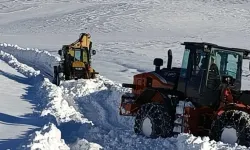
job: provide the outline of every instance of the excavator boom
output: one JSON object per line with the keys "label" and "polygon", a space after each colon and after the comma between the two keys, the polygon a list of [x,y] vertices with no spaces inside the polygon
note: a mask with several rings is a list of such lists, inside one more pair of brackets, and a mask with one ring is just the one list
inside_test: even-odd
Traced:
{"label": "excavator boom", "polygon": [[78,40],[77,40],[71,44],[70,43],[70,47],[77,49],[77,48],[82,49],[80,48],[87,47],[85,48],[91,49],[92,42],[90,40],[91,37],[90,34],[86,33],[81,33]]}

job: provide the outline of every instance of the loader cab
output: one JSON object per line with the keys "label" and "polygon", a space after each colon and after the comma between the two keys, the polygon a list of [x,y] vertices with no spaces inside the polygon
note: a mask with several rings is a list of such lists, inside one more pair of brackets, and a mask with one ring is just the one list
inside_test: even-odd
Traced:
{"label": "loader cab", "polygon": [[201,105],[205,105],[207,106],[214,105],[220,96],[220,85],[224,82],[223,78],[229,76],[233,79],[231,84],[234,90],[241,90],[241,85],[242,63],[245,51],[246,50],[232,48],[222,47],[214,44],[208,43],[183,42],[183,44],[185,47],[180,75],[177,90],[182,92],[189,98]]}

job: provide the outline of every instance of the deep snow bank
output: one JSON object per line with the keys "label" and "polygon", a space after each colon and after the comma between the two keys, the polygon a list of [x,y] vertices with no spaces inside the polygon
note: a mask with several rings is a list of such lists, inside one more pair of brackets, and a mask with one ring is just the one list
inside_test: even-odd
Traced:
{"label": "deep snow bank", "polygon": [[[19,71],[21,73],[29,77],[34,84],[37,89],[37,94],[39,94],[41,99],[39,100],[42,105],[42,109],[41,116],[46,118],[56,124],[64,123],[70,121],[78,122],[83,123],[91,123],[78,112],[74,108],[68,104],[66,100],[63,100],[62,95],[60,88],[51,83],[47,78],[43,78],[39,71],[37,71],[31,67],[28,66],[19,62],[16,58],[11,55],[0,50],[0,59],[4,60],[8,64]],[[61,132],[55,126],[55,125],[50,123],[49,125],[45,125],[43,129],[39,131],[32,135],[30,140],[30,144],[22,146],[22,150],[25,147],[27,149],[34,149],[39,147],[43,149],[70,149],[65,144],[63,140],[61,140]],[[57,120],[54,122],[52,121]]]}
{"label": "deep snow bank", "polygon": [[[41,105],[43,110],[41,112],[41,116],[45,117],[47,120],[52,122],[58,126],[58,127],[65,126],[67,127],[72,124],[87,126],[91,126],[94,124],[87,119],[80,113],[75,110],[74,107],[69,105],[67,100],[63,96],[62,89],[59,87],[51,83],[48,78],[45,78],[43,69],[47,68],[47,70],[52,70],[53,64],[57,61],[56,57],[52,56],[48,53],[40,51],[36,49],[26,49],[11,45],[12,44],[0,44],[0,51],[1,53],[0,58],[4,60],[9,64],[20,72],[26,75],[30,78],[36,78],[33,80],[36,85],[37,90],[37,94],[40,98]],[[83,148],[88,149],[88,147],[93,147],[94,144],[94,148],[99,146],[92,143],[87,143],[89,142],[81,138],[78,145],[74,147],[79,147]],[[10,52],[19,58],[19,61],[13,56],[5,52]],[[39,70],[41,66],[42,72],[41,70],[37,71],[31,67],[35,67]],[[22,63],[30,64],[30,67]],[[75,129],[66,129],[70,131]],[[69,131],[63,130],[65,133]],[[82,144],[85,143],[85,146]],[[74,131],[75,132],[78,130]]]}
{"label": "deep snow bank", "polygon": [[66,81],[61,84],[61,87],[63,91],[64,97],[70,97],[72,101],[71,104],[78,110],[83,114],[96,125],[101,125],[106,128],[113,128],[111,127],[116,126],[126,127],[133,124],[133,120],[132,117],[123,117],[119,115],[118,111],[120,103],[120,98],[123,93],[130,91],[130,89],[124,88],[119,84],[98,75],[96,79],[92,79],[88,80],[81,79],[76,81]]}
{"label": "deep snow bank", "polygon": [[40,75],[40,71],[37,71],[33,69],[34,68],[28,66],[24,64],[19,63],[16,58],[9,54],[4,52],[1,49],[0,51],[0,58],[8,64],[17,70],[17,71],[30,78],[34,77],[38,77]]}
{"label": "deep snow bank", "polygon": [[31,48],[22,48],[17,45],[2,43],[0,43],[0,50],[12,55],[20,62],[28,65],[33,67],[34,68],[38,68],[40,71],[45,72],[51,75],[53,75],[53,66],[57,64],[57,61],[61,58],[52,55],[48,52],[46,51],[42,51],[37,49]]}
{"label": "deep snow bank", "polygon": [[29,136],[29,141],[28,139],[27,145],[23,145],[18,148],[19,149],[23,149],[38,150],[36,149],[43,150],[70,150],[70,149],[61,138],[61,133],[54,124],[50,123],[49,124],[44,126],[40,131],[37,131]]}
{"label": "deep snow bank", "polygon": [[16,69],[23,74],[30,78],[35,78],[35,80],[34,84],[36,84],[37,92],[41,99],[41,103],[43,106],[43,110],[40,116],[44,116],[49,115],[54,116],[57,122],[56,123],[60,124],[61,122],[65,122],[75,120],[73,121],[85,123],[87,122],[92,123],[88,121],[84,118],[84,117],[71,106],[70,107],[66,100],[64,100],[62,96],[62,92],[60,88],[50,82],[47,78],[43,78],[39,71],[34,70],[33,68],[19,62],[16,58],[9,54],[2,51],[0,51],[0,58]]}
{"label": "deep snow bank", "polygon": [[57,125],[58,124],[59,125],[66,122],[73,121],[83,123],[88,123],[92,124],[92,122],[85,118],[84,117],[84,116],[75,110],[74,107],[69,105],[67,101],[63,98],[61,88],[60,88],[53,84],[46,78],[45,78],[43,82],[42,81],[39,87],[40,87],[38,91],[38,96],[39,94],[42,99],[43,97],[43,103],[46,105],[44,109],[41,114],[41,116],[51,115],[55,117]]}

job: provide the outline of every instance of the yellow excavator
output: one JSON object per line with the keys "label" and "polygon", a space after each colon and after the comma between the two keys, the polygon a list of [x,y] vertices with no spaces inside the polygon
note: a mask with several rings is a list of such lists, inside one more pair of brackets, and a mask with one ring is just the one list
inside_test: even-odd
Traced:
{"label": "yellow excavator", "polygon": [[90,34],[86,33],[81,33],[78,40],[69,45],[63,45],[62,49],[58,51],[59,56],[60,55],[61,59],[58,66],[54,66],[54,72],[53,83],[57,85],[60,85],[60,81],[62,80],[83,79],[91,79],[96,78],[96,74],[100,74],[94,70],[91,65],[91,56],[96,54],[96,50],[92,50],[92,43],[90,39],[91,38]]}

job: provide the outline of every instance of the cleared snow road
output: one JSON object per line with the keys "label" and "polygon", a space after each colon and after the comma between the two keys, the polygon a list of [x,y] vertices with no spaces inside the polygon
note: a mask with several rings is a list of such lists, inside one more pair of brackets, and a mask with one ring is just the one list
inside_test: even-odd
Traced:
{"label": "cleared snow road", "polygon": [[30,83],[28,78],[21,74],[4,62],[4,61],[0,60],[0,104],[1,102],[0,111],[0,148],[3,149],[8,149],[6,148],[15,149],[22,142],[26,139],[27,135],[42,125],[43,120],[35,116],[36,105],[36,98],[34,88]]}

